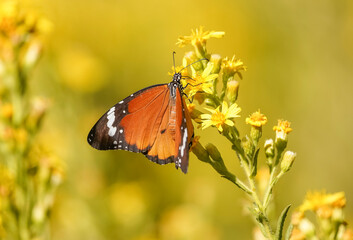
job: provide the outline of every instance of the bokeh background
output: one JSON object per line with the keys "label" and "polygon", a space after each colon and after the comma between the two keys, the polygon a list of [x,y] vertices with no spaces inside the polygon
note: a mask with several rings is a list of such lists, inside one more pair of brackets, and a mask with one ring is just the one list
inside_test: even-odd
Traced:
{"label": "bokeh background", "polygon": [[[312,1],[300,0],[242,1],[238,0],[150,1],[133,0],[129,1],[113,0],[28,0],[22,2],[44,15],[53,23],[53,31],[46,41],[45,54],[32,77],[31,92],[51,98],[52,106],[40,138],[63,159],[66,165],[66,177],[57,194],[51,222],[53,239],[79,240],[84,239],[132,239],[139,240],[162,239],[252,239],[253,224],[244,207],[244,193],[217,175],[212,168],[191,155],[189,172],[186,176],[172,166],[159,166],[150,162],[142,155],[121,151],[102,152],[94,150],[86,142],[87,133],[99,117],[114,104],[135,91],[153,84],[164,83],[171,80],[167,73],[171,68],[173,50],[177,52],[177,62],[181,63],[184,52],[192,48],[179,48],[175,45],[178,35],[190,35],[190,30],[203,25],[207,30],[226,31],[224,39],[211,39],[208,43],[209,52],[229,56],[236,54],[248,67],[240,86],[239,104],[243,110],[237,125],[243,135],[250,130],[245,124],[245,117],[260,108],[267,116],[269,121],[264,131],[265,138],[274,137],[272,127],[279,117],[291,121],[294,130],[289,137],[289,149],[297,153],[297,159],[291,171],[279,183],[275,193],[277,209],[282,209],[290,202],[294,208],[300,204],[308,190],[344,191],[348,200],[346,211],[348,222],[353,222],[353,147],[352,143],[353,125],[353,2],[349,0],[320,0]],[[196,130],[203,144],[211,141],[219,147],[229,168],[238,176],[242,174],[234,154],[225,140],[219,137],[215,128],[204,131]]]}

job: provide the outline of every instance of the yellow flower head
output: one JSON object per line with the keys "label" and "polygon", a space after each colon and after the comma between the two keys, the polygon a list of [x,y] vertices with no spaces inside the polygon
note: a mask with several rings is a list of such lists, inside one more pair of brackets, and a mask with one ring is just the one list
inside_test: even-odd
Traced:
{"label": "yellow flower head", "polygon": [[213,86],[213,80],[217,78],[219,74],[211,74],[211,72],[213,68],[213,63],[209,62],[207,66],[203,72],[201,73],[195,71],[193,67],[191,67],[192,71],[192,78],[187,78],[185,82],[189,84],[187,93],[189,97],[193,96],[197,93],[203,93],[201,92],[212,94],[213,92],[212,88]]}
{"label": "yellow flower head", "polygon": [[43,18],[32,12],[27,11],[25,12],[21,10],[17,1],[11,0],[7,0],[2,3],[0,7],[0,31],[3,35],[11,38],[16,41],[24,37],[28,34],[32,34],[43,33],[47,32],[51,30],[52,26],[51,22]]}
{"label": "yellow flower head", "polygon": [[283,120],[278,120],[278,125],[273,127],[273,130],[277,132],[283,132],[287,134],[291,132],[294,129],[290,128],[291,123],[287,121]]}
{"label": "yellow flower head", "polygon": [[193,30],[191,36],[180,36],[176,44],[180,47],[183,47],[188,44],[196,45],[201,44],[205,44],[207,40],[213,37],[215,38],[219,38],[223,37],[225,33],[224,32],[208,31],[203,31],[203,27],[201,26],[199,29]]}
{"label": "yellow flower head", "polygon": [[215,126],[221,132],[223,131],[223,127],[225,124],[230,126],[234,126],[233,118],[240,117],[239,113],[240,113],[241,109],[236,103],[232,104],[228,109],[228,105],[224,100],[222,104],[215,109],[204,108],[206,109],[212,113],[213,114],[203,114],[201,115],[202,123],[202,129],[204,129],[210,126]]}
{"label": "yellow flower head", "polygon": [[246,123],[251,125],[255,127],[260,127],[266,124],[267,122],[267,117],[263,114],[260,113],[260,110],[257,110],[259,111],[253,113],[252,115],[247,118],[246,119]]}
{"label": "yellow flower head", "polygon": [[176,66],[175,69],[173,65],[170,72],[168,72],[168,75],[172,76],[176,73],[180,72],[182,75],[183,76],[187,76],[188,74],[187,68],[184,68],[184,66]]}
{"label": "yellow flower head", "polygon": [[346,204],[346,200],[344,192],[339,192],[332,194],[327,194],[324,192],[311,192],[307,193],[306,198],[304,202],[298,209],[302,212],[309,210],[311,210],[317,213],[319,217],[326,218],[332,217],[332,213],[335,208],[343,208]]}
{"label": "yellow flower head", "polygon": [[246,66],[244,66],[244,64],[240,59],[236,59],[234,54],[233,57],[230,59],[227,58],[229,57],[224,58],[222,62],[222,68],[224,73],[231,75],[233,75],[238,72],[242,70],[246,70]]}

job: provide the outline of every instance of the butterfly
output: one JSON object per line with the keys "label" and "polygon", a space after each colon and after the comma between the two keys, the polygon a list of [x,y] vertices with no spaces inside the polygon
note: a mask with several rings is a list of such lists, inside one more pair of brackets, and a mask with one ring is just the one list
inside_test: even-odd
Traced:
{"label": "butterfly", "polygon": [[[162,165],[174,162],[177,169],[181,168],[182,172],[187,173],[189,158],[189,152],[194,134],[194,130],[184,97],[182,96],[187,95],[183,91],[187,85],[184,87],[181,82],[183,77],[181,73],[183,69],[174,73],[171,83],[165,84],[160,84],[151,86],[138,91],[125,98],[112,107],[98,120],[89,133],[87,139],[88,143],[94,148],[100,150],[124,150],[144,154],[149,160]],[[196,62],[208,59],[202,59]]]}

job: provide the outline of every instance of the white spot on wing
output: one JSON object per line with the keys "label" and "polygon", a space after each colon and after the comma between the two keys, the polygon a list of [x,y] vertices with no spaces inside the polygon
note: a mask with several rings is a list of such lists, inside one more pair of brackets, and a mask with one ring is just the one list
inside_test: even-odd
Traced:
{"label": "white spot on wing", "polygon": [[119,132],[122,133],[123,133],[123,129],[120,129]]}
{"label": "white spot on wing", "polygon": [[112,126],[114,125],[113,124],[115,120],[115,107],[112,107],[109,111],[107,115],[108,123],[107,121],[107,126],[109,129],[108,135],[112,137],[113,136],[115,135],[117,128]]}
{"label": "white spot on wing", "polygon": [[112,143],[116,145],[117,143],[117,141],[115,141]]}
{"label": "white spot on wing", "polygon": [[187,128],[185,128],[184,131],[184,137],[183,135],[181,150],[180,149],[181,153],[181,157],[183,157],[186,145],[187,145],[187,134],[188,136],[187,132]]}
{"label": "white spot on wing", "polygon": [[121,104],[125,102],[123,100],[118,103]]}

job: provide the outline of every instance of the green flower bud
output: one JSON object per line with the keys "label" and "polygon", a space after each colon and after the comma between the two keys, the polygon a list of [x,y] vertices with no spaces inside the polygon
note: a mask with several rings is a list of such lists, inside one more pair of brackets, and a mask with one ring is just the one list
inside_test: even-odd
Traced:
{"label": "green flower bud", "polygon": [[286,151],[283,157],[281,164],[281,170],[282,172],[286,172],[289,171],[293,164],[296,157],[296,153],[290,151]]}
{"label": "green flower bud", "polygon": [[209,154],[214,161],[219,161],[217,162],[222,161],[223,163],[223,160],[219,151],[215,145],[214,147],[214,145],[210,143],[206,145],[206,149]]}
{"label": "green flower bud", "polygon": [[252,157],[254,153],[255,149],[255,147],[253,143],[249,137],[247,136],[243,138],[241,143],[242,147],[243,148],[245,153],[249,156]]}
{"label": "green flower bud", "polygon": [[264,147],[266,158],[266,163],[271,169],[273,165],[273,159],[275,154],[274,149],[274,144],[273,139],[267,139],[265,142]]}
{"label": "green flower bud", "polygon": [[196,141],[192,147],[192,152],[196,155],[198,159],[204,162],[210,162],[209,154],[201,144],[197,141],[197,143]]}

